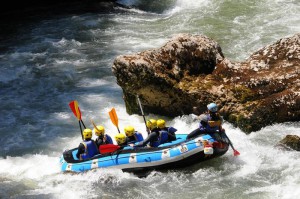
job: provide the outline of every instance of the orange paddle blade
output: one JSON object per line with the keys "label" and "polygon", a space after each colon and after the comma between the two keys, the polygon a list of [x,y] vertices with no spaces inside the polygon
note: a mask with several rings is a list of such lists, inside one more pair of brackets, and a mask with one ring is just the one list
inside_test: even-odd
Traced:
{"label": "orange paddle blade", "polygon": [[81,113],[80,109],[78,105],[78,103],[75,99],[73,102],[72,100],[69,104],[70,107],[72,111],[79,121],[80,119],[81,121]]}
{"label": "orange paddle blade", "polygon": [[109,115],[112,122],[117,128],[118,126],[118,118],[116,112],[114,108],[113,107],[111,111],[109,111]]}

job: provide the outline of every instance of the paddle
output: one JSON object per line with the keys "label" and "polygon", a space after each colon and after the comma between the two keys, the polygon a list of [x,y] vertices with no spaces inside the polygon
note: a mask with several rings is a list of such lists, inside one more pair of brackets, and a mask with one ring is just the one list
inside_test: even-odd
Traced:
{"label": "paddle", "polygon": [[[125,146],[121,147],[117,145],[111,144],[107,144],[105,145],[101,145],[99,149],[101,150],[104,150],[104,152],[102,151],[100,152],[103,153],[105,153],[106,150],[106,153],[110,152],[114,152],[117,151],[121,152],[124,147]],[[120,133],[120,131],[118,125],[118,118],[116,113],[115,108],[112,108],[110,112],[109,110],[109,115],[112,122],[117,128],[119,133]],[[106,146],[107,145],[109,146]]]}
{"label": "paddle", "polygon": [[101,154],[110,153],[117,151],[119,148],[120,150],[120,146],[112,144],[104,144],[106,145],[101,145],[99,146],[99,150]]}
{"label": "paddle", "polygon": [[146,128],[147,133],[149,134],[150,132],[150,130],[148,129],[145,117],[141,103],[138,95],[137,94],[137,98],[140,109],[143,117]]}
{"label": "paddle", "polygon": [[117,128],[119,133],[120,133],[120,131],[118,125],[118,118],[116,113],[115,108],[112,108],[110,112],[109,110],[109,115],[112,122]]}
{"label": "paddle", "polygon": [[233,146],[231,141],[228,136],[227,136],[225,132],[224,133],[224,134],[227,138],[229,142],[229,144],[233,150],[234,152],[234,156],[236,156],[240,155],[240,154]]}
{"label": "paddle", "polygon": [[95,129],[99,132],[101,131],[97,128],[97,127],[93,120],[90,118],[90,120]]}
{"label": "paddle", "polygon": [[77,118],[82,124],[84,127],[85,129],[86,127],[82,120],[81,116],[81,112],[79,107],[78,104],[77,100],[73,100],[75,101],[71,101],[69,104],[70,107],[72,111]]}
{"label": "paddle", "polygon": [[81,122],[84,127],[85,128],[86,128],[81,118],[81,113],[80,109],[78,105],[78,103],[75,99],[73,102],[72,100],[69,104],[70,107],[75,116],[75,118],[76,116],[79,122],[79,125],[82,138],[84,140],[82,132]]}

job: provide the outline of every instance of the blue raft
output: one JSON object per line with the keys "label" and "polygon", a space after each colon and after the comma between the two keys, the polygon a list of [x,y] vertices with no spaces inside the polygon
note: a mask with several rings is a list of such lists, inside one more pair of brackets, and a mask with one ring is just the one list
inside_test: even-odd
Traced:
{"label": "blue raft", "polygon": [[[176,134],[177,140],[163,144],[156,147],[129,147],[121,148],[113,152],[109,153],[96,155],[92,158],[84,160],[80,160],[76,158],[77,148],[65,151],[60,159],[61,169],[64,172],[82,172],[98,168],[116,168],[121,169],[126,172],[140,173],[155,170],[163,170],[187,167],[196,163],[218,157],[226,153],[228,149],[228,139],[224,136],[219,136],[218,141],[208,134],[203,135],[187,140],[186,138],[187,134]],[[209,155],[204,153],[204,147],[203,143],[206,140],[213,144],[213,153]]]}

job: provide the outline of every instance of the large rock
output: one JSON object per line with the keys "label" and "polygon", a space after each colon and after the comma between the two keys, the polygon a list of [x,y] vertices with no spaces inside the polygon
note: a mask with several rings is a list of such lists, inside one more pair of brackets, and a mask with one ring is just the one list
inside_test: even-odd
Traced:
{"label": "large rock", "polygon": [[279,142],[276,146],[278,148],[286,150],[293,150],[300,151],[300,137],[296,135],[287,135],[284,139]]}
{"label": "large rock", "polygon": [[139,95],[146,112],[170,116],[194,113],[198,114],[206,110],[206,105],[211,102],[216,102],[221,108],[221,112],[226,120],[239,127],[246,132],[256,131],[267,125],[278,122],[295,121],[300,121],[300,33],[292,37],[281,39],[274,44],[266,47],[253,54],[245,62],[232,62],[225,58],[219,45],[208,37],[200,35],[179,34],[161,48],[142,52],[137,54],[118,56],[115,60],[112,68],[118,83],[122,87],[128,114],[140,113],[136,100],[136,95]]}

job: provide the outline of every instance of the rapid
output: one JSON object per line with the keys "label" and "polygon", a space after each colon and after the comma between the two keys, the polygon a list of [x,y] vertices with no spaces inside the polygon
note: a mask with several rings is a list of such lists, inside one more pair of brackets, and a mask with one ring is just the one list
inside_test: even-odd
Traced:
{"label": "rapid", "polygon": [[[212,199],[227,198],[263,198],[267,199],[280,198],[287,199],[300,197],[300,153],[295,151],[282,151],[273,147],[288,134],[300,135],[300,122],[291,122],[269,126],[248,135],[225,121],[224,127],[235,148],[242,154],[235,158],[231,149],[221,157],[180,170],[172,170],[165,172],[152,172],[147,176],[142,178],[114,169],[100,169],[78,174],[61,173],[60,169],[59,158],[64,150],[77,147],[81,140],[78,122],[68,105],[70,101],[77,100],[81,109],[83,122],[91,128],[90,117],[97,124],[104,125],[107,133],[113,136],[119,132],[109,119],[108,113],[113,106],[117,110],[121,132],[126,125],[131,124],[146,137],[145,126],[140,115],[127,115],[122,97],[122,90],[117,84],[111,69],[115,56],[129,54],[160,47],[178,33],[203,34],[217,41],[228,59],[236,61],[242,61],[259,49],[280,39],[300,32],[300,2],[296,0],[174,0],[155,1],[141,0],[120,0],[119,3],[129,7],[115,7],[113,12],[97,13],[69,14],[44,18],[17,26],[15,32],[0,43],[0,108],[1,112],[0,129],[0,140],[2,144],[0,152],[0,198],[162,198],[208,198]],[[172,118],[150,114],[146,118],[164,118],[168,125],[176,127],[179,133],[189,133],[199,125],[194,114]]]}

